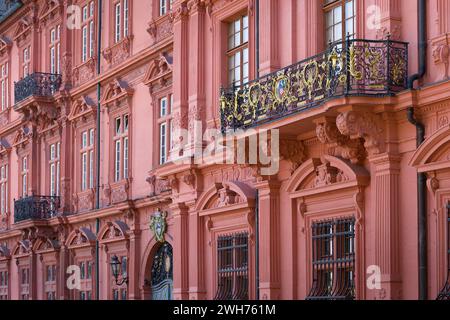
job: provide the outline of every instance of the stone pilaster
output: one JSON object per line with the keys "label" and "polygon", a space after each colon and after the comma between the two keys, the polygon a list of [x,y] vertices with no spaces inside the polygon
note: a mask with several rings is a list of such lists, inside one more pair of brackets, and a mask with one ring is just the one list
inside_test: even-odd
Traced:
{"label": "stone pilaster", "polygon": [[130,243],[129,251],[130,255],[129,264],[129,270],[128,274],[129,278],[129,286],[128,288],[129,300],[141,300],[141,294],[139,286],[140,262],[140,242],[141,234],[140,230],[134,230],[130,232],[129,244]]}
{"label": "stone pilaster", "polygon": [[381,273],[381,289],[377,291],[376,299],[389,300],[402,299],[399,253],[399,188],[400,156],[386,154],[376,155],[369,158],[371,165],[374,178],[373,185],[373,192],[375,223],[375,264],[380,267]]}
{"label": "stone pilaster", "polygon": [[68,274],[66,274],[67,268],[69,265],[69,249],[63,244],[62,243],[59,254],[58,277],[58,290],[59,300],[68,300],[70,299],[70,295],[69,290],[66,283]]}
{"label": "stone pilaster", "polygon": [[187,142],[187,137],[182,136],[180,129],[187,129],[188,115],[189,109],[188,100],[189,62],[188,58],[189,50],[189,9],[186,1],[175,2],[174,13],[174,21],[173,26],[174,38],[173,86],[174,104],[172,112],[173,116],[173,129],[174,127],[173,147],[170,153],[170,159],[174,160],[184,156],[184,146]]}
{"label": "stone pilaster", "polygon": [[259,10],[260,8],[260,74],[261,76],[277,70],[280,68],[279,61],[279,51],[278,40],[279,36],[278,17],[278,10],[279,4],[277,0],[268,0],[264,1],[260,1]]}
{"label": "stone pilaster", "polygon": [[188,124],[189,140],[186,149],[186,154],[193,155],[201,155],[203,148],[202,140],[205,121],[206,102],[205,87],[205,30],[207,30],[205,23],[206,8],[204,2],[198,0],[194,0],[189,3],[189,11],[190,15],[189,20],[189,60],[189,70],[188,74],[189,78],[188,84],[189,100],[189,109]]}
{"label": "stone pilaster", "polygon": [[188,256],[189,252],[188,241],[189,234],[188,233],[189,224],[188,207],[183,203],[177,203],[170,206],[173,217],[173,250],[174,254],[173,259],[173,295],[175,300],[184,300],[188,299],[189,293],[189,270],[188,265],[189,261]]}
{"label": "stone pilaster", "polygon": [[280,298],[280,262],[279,258],[280,246],[280,183],[275,181],[260,181],[255,186],[259,191],[259,202],[258,206],[259,210],[259,258],[260,262],[259,267],[260,293],[259,297],[263,300],[276,300]]}
{"label": "stone pilaster", "polygon": [[204,246],[204,239],[202,229],[204,226],[202,223],[203,220],[198,216],[198,212],[191,209],[189,213],[189,300],[202,300],[206,299],[206,294],[204,274],[204,257],[202,253]]}

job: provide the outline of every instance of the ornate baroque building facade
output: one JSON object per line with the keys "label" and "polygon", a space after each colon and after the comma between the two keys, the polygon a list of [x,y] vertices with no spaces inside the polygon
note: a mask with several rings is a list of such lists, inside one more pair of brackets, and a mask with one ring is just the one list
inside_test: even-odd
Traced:
{"label": "ornate baroque building facade", "polygon": [[[450,0],[119,0],[0,0],[0,299],[20,299],[407,299],[449,297],[450,141]],[[216,161],[195,161],[213,146],[230,146],[239,141],[248,141],[250,146],[239,149],[245,161],[226,161],[221,148],[207,154]],[[270,173],[250,142],[259,135],[260,145],[274,160],[279,153],[279,169]]]}

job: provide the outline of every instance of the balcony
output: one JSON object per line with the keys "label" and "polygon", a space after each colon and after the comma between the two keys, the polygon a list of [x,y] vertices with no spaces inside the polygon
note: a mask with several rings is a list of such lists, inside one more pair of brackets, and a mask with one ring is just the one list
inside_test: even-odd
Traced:
{"label": "balcony", "polygon": [[60,198],[55,196],[32,196],[24,198],[15,201],[14,206],[14,222],[17,223],[24,221],[31,220],[45,220],[57,216],[60,205]]}
{"label": "balcony", "polygon": [[15,83],[15,105],[22,101],[28,98],[33,96],[38,97],[52,97],[59,89],[61,85],[62,81],[62,76],[58,74],[40,73],[34,73],[30,75]]}
{"label": "balcony", "polygon": [[348,96],[357,96],[378,97],[389,96],[406,89],[408,76],[408,43],[388,40],[348,40],[331,44],[326,51],[317,55],[255,80],[238,87],[221,90],[220,107],[222,132],[233,130],[255,127],[320,105],[331,99]]}

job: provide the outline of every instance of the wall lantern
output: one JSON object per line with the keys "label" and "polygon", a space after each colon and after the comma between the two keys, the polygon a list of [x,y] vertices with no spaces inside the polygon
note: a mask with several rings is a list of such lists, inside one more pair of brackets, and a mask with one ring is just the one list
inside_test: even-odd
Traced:
{"label": "wall lantern", "polygon": [[122,263],[116,255],[113,255],[111,258],[110,264],[111,266],[111,270],[115,280],[116,285],[119,286],[123,285],[124,283],[128,284],[128,277],[123,277],[122,275],[122,279],[119,282],[119,274],[121,270]]}

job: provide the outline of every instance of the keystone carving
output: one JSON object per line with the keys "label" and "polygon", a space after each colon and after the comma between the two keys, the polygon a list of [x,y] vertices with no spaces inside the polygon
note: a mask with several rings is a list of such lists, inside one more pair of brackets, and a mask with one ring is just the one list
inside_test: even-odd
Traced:
{"label": "keystone carving", "polygon": [[365,142],[364,146],[369,156],[372,156],[384,152],[385,147],[382,122],[380,118],[374,114],[366,112],[347,111],[339,115],[336,120],[336,124],[339,131],[342,135],[349,136],[351,140],[355,140],[363,138]]}

